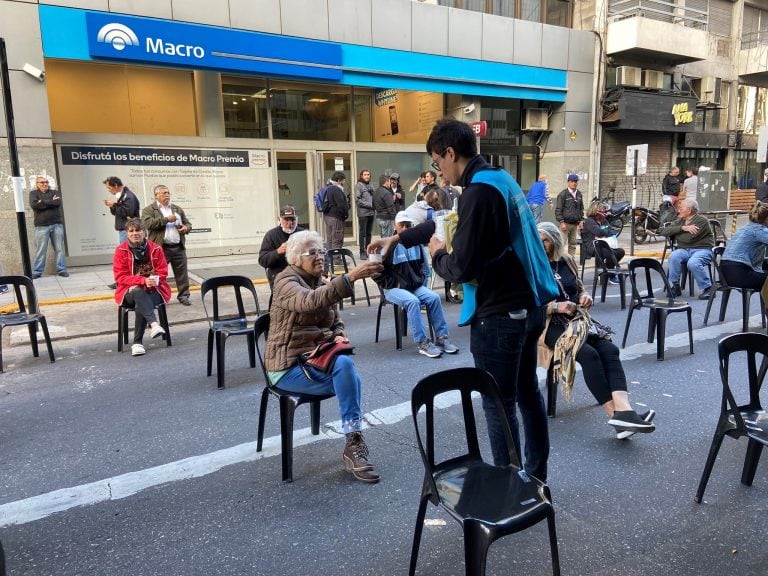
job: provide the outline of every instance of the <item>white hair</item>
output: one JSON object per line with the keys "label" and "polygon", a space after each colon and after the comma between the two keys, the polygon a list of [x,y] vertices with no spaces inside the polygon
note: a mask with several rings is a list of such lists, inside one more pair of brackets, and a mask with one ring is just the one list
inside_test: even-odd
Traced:
{"label": "white hair", "polygon": [[313,247],[323,248],[322,237],[316,231],[304,230],[292,234],[288,239],[285,254],[288,264],[295,265],[299,264],[302,253]]}

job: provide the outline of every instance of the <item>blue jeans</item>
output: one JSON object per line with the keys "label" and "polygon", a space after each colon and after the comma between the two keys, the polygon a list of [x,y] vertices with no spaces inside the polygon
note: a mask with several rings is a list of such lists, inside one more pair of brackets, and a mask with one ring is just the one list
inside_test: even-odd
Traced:
{"label": "blue jeans", "polygon": [[342,430],[344,434],[362,430],[361,391],[361,381],[351,357],[339,354],[330,373],[325,373],[310,367],[305,367],[312,379],[307,378],[303,368],[297,364],[282,376],[276,384],[279,388],[293,392],[321,395],[326,394],[335,394],[338,400],[342,424]]}
{"label": "blue jeans", "polygon": [[[544,307],[529,312],[527,319],[515,320],[505,314],[473,319],[471,330],[471,349],[476,367],[488,371],[495,379],[499,387],[517,452],[520,456],[520,437],[516,412],[516,406],[520,410],[525,438],[524,468],[527,473],[544,481],[547,477],[547,461],[549,453],[548,425],[543,399],[539,390],[536,372],[537,360],[537,342],[545,323]],[[483,397],[483,405],[493,457],[495,465],[507,465],[510,460],[502,425],[494,404]]]}
{"label": "blue jeans", "polygon": [[32,273],[36,276],[41,276],[44,272],[46,260],[49,238],[54,248],[57,273],[66,272],[66,266],[64,252],[64,233],[63,224],[54,224],[46,226],[35,226],[34,239],[36,249],[35,253]]}
{"label": "blue jeans", "polygon": [[386,220],[378,219],[378,223],[380,230],[380,237],[384,238],[393,236],[394,232],[394,220]]}
{"label": "blue jeans", "polygon": [[412,292],[398,288],[384,290],[386,300],[403,308],[406,312],[408,323],[411,329],[414,342],[418,343],[428,338],[428,334],[421,319],[421,304],[425,305],[428,317],[438,338],[448,335],[448,327],[445,320],[440,298],[435,292],[422,286]]}
{"label": "blue jeans", "polygon": [[539,204],[529,204],[530,208],[533,213],[534,219],[536,224],[541,223],[543,209],[543,205]]}
{"label": "blue jeans", "polygon": [[121,244],[127,240],[127,232],[124,230],[119,230],[118,233],[119,240],[119,244]]}
{"label": "blue jeans", "polygon": [[692,273],[697,285],[702,292],[712,286],[708,267],[712,259],[712,250],[708,248],[677,248],[670,253],[669,260],[669,280],[673,283],[679,283],[681,279],[682,264],[687,262],[687,267]]}

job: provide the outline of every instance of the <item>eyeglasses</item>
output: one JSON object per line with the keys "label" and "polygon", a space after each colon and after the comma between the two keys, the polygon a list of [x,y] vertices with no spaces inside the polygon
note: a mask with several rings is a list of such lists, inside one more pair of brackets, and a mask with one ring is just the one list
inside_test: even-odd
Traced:
{"label": "eyeglasses", "polygon": [[49,182],[47,180],[43,181],[44,180],[39,180],[41,181],[37,181],[37,184],[48,184]]}
{"label": "eyeglasses", "polygon": [[[431,163],[431,167],[436,171],[440,172],[441,170],[440,164],[439,164],[437,160],[433,160]],[[448,148],[446,148],[443,152],[438,154],[441,159],[444,158],[448,150]]]}
{"label": "eyeglasses", "polygon": [[308,256],[314,258],[319,257],[317,256],[323,257],[326,255],[327,251],[324,249],[311,249],[299,255],[303,257],[304,257]]}

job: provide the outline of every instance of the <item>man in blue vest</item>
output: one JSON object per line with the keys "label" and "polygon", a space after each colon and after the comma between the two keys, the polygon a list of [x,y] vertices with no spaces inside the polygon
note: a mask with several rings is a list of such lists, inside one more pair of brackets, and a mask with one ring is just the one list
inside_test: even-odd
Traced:
{"label": "man in blue vest", "polygon": [[[450,183],[464,188],[458,204],[458,224],[452,239],[452,252],[448,252],[443,241],[433,234],[436,225],[432,220],[391,237],[372,242],[369,252],[381,247],[388,252],[398,240],[406,247],[428,241],[434,271],[447,281],[464,283],[464,306],[471,306],[470,292],[475,291],[475,307],[465,319],[471,326],[471,350],[476,366],[491,373],[500,387],[516,448],[521,455],[516,406],[520,408],[525,438],[524,467],[526,472],[542,480],[546,480],[549,449],[548,424],[536,373],[537,342],[545,323],[545,305],[556,297],[557,286],[538,235],[532,214],[520,187],[507,172],[489,165],[478,153],[476,137],[469,125],[454,118],[442,118],[433,128],[426,147],[433,160],[433,167],[444,175]],[[506,465],[509,461],[503,429],[493,405],[484,398],[483,402],[494,461],[498,465]]]}

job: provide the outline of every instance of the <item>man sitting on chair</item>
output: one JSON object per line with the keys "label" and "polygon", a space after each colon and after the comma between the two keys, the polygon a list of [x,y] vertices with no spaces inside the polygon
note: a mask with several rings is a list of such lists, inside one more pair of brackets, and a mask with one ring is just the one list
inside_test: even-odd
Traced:
{"label": "man sitting on chair", "polygon": [[[384,271],[374,279],[380,285],[388,302],[400,306],[405,310],[413,337],[418,346],[418,353],[435,359],[443,354],[455,354],[460,350],[449,341],[448,330],[439,296],[424,286],[430,270],[422,246],[415,246],[407,249],[398,243],[392,252],[384,255]],[[414,221],[404,210],[395,216],[395,231],[399,233],[410,227]],[[434,344],[430,339],[421,319],[421,305],[426,306],[428,318],[435,331],[436,339]]]}

